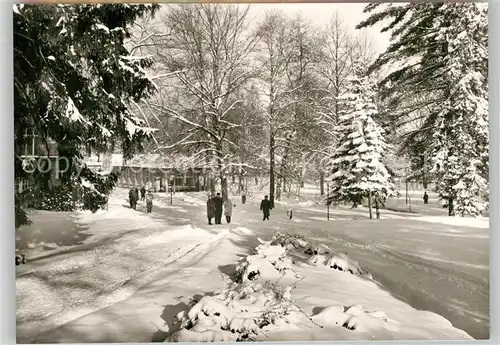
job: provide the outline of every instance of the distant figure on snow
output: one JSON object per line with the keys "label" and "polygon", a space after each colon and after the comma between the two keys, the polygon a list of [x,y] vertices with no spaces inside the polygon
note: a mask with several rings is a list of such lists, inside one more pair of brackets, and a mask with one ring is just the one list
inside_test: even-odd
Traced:
{"label": "distant figure on snow", "polygon": [[133,188],[131,188],[129,192],[129,196],[130,208],[135,209],[136,209],[137,200],[136,198],[135,189]]}
{"label": "distant figure on snow", "polygon": [[151,190],[148,190],[148,191],[145,197],[147,209],[147,213],[151,213],[152,212],[153,202],[154,197]]}
{"label": "distant figure on snow", "polygon": [[263,221],[268,220],[269,220],[270,213],[271,207],[272,209],[270,200],[268,200],[268,197],[267,194],[261,202],[260,206],[260,210],[263,211]]}
{"label": "distant figure on snow", "polygon": [[424,204],[428,204],[428,201],[429,197],[426,191],[425,191],[423,196]]}
{"label": "distant figure on snow", "polygon": [[224,203],[224,213],[228,224],[231,223],[232,210],[233,206],[232,201],[228,198]]}
{"label": "distant figure on snow", "polygon": [[207,206],[207,212],[208,224],[211,225],[212,225],[212,218],[216,217],[215,216],[215,205],[213,195],[208,195]]}
{"label": "distant figure on snow", "polygon": [[223,200],[219,193],[217,193],[215,197],[213,199],[215,206],[215,224],[221,224],[221,220],[223,211]]}
{"label": "distant figure on snow", "polygon": [[146,192],[146,190],[145,186],[141,186],[143,187],[140,189],[141,199],[142,202],[145,198]]}

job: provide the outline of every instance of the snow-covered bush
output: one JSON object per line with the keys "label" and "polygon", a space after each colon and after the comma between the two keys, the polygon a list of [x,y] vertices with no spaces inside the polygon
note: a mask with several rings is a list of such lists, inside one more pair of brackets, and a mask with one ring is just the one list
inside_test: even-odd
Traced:
{"label": "snow-covered bush", "polygon": [[170,335],[166,341],[175,342],[253,341],[261,338],[263,334],[274,331],[287,324],[306,323],[318,328],[338,326],[357,331],[362,331],[386,326],[387,318],[383,312],[375,311],[365,311],[361,305],[350,306],[334,305],[324,308],[318,315],[310,316],[292,300],[292,292],[298,277],[294,271],[292,261],[288,256],[288,246],[301,250],[308,246],[314,255],[310,259],[311,264],[327,266],[355,274],[369,274],[360,268],[359,264],[349,259],[343,254],[333,255],[331,249],[324,245],[313,246],[301,236],[277,233],[269,242],[258,239],[260,243],[253,254],[242,259],[237,266],[234,279],[223,289],[210,296],[205,296],[191,304],[175,317],[180,325],[180,330]]}
{"label": "snow-covered bush", "polygon": [[238,264],[234,275],[233,280],[238,283],[243,283],[249,281],[256,280],[259,276],[263,274],[266,276],[277,277],[288,272],[293,272],[292,267],[292,261],[286,254],[286,248],[279,245],[271,245],[272,241],[264,241],[259,238],[260,245],[256,249],[256,254],[242,258]]}
{"label": "snow-covered bush", "polygon": [[66,185],[58,185],[60,186],[55,186],[51,189],[32,189],[23,193],[23,200],[25,200],[27,207],[40,210],[61,211],[71,211],[75,210],[75,204],[70,186]]}
{"label": "snow-covered bush", "polygon": [[231,283],[229,287],[214,296],[204,296],[193,306],[187,311],[179,313],[177,317],[181,325],[181,330],[171,335],[166,341],[171,342],[184,342],[193,341],[202,342],[225,341],[250,341],[258,334],[265,331],[266,327],[271,327],[287,321],[287,317],[295,313],[300,313],[300,309],[290,300],[292,287],[283,285],[278,282],[266,281],[262,284],[256,281],[248,281],[244,283]]}
{"label": "snow-covered bush", "polygon": [[284,233],[277,232],[270,241],[271,245],[280,245],[288,250],[302,248],[307,248],[308,243],[303,236],[297,234],[291,233]]}
{"label": "snow-covered bush", "polygon": [[293,272],[291,259],[287,257],[285,248],[280,245],[271,245],[271,241],[263,241],[259,238],[260,244],[256,249],[256,253],[241,260],[236,269],[236,279],[227,287],[214,296],[205,296],[187,310],[178,314],[177,318],[181,324],[181,330],[171,335],[167,340],[171,342],[202,341],[248,341],[267,328],[289,322],[288,317],[294,314],[303,315],[303,311],[291,301],[291,295],[292,287],[280,283],[280,279],[288,274]]}

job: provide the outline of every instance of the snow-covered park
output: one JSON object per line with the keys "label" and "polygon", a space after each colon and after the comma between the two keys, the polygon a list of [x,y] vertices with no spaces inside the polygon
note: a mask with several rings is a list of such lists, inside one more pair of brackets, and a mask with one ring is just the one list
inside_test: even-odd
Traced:
{"label": "snow-covered park", "polygon": [[[169,195],[157,193],[153,214],[146,214],[143,201],[135,211],[127,207],[127,189],[117,189],[111,197],[107,211],[72,213],[35,211],[33,226],[18,229],[17,248],[27,254],[28,264],[17,266],[17,335],[19,343],[115,342],[257,340],[468,339],[489,338],[489,263],[487,218],[453,218],[439,215],[411,214],[382,210],[381,220],[369,220],[366,208],[335,207],[330,209],[330,221],[326,220],[326,207],[314,201],[315,188],[305,188],[301,200],[281,200],[272,212],[270,221],[263,222],[259,210],[260,194],[243,204],[234,197],[233,223],[209,226],[206,222],[206,193],[176,193],[171,206]],[[293,208],[293,219],[288,219],[285,211]],[[436,205],[432,214],[441,212]]]}
{"label": "snow-covered park", "polygon": [[16,249],[17,342],[24,343],[148,342],[302,340],[446,340],[489,339],[489,206],[488,7],[485,3],[360,4],[305,4],[282,11],[286,6],[219,4],[83,4],[43,6],[14,4],[14,198]]}

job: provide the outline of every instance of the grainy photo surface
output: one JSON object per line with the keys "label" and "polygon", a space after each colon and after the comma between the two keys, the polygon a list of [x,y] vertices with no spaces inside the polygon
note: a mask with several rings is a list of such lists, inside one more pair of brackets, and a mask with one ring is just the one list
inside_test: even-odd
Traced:
{"label": "grainy photo surface", "polygon": [[458,340],[489,339],[489,271],[488,6],[484,3],[342,4],[145,4],[13,5],[14,37],[14,91],[17,343],[172,342],[365,340]]}

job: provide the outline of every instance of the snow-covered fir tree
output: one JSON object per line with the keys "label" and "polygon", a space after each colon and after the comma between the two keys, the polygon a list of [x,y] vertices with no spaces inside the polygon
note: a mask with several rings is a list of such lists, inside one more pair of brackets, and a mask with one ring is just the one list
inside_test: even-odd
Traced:
{"label": "snow-covered fir tree", "polygon": [[[424,144],[433,167],[432,174],[436,179],[437,191],[444,204],[448,205],[449,215],[478,215],[487,206],[488,196],[488,80],[488,27],[487,4],[470,3],[411,3],[403,5],[381,4],[369,4],[364,12],[375,12],[365,21],[359,24],[358,28],[371,26],[382,21],[387,25],[381,31],[391,31],[391,44],[373,65],[372,70],[392,66],[392,71],[380,82],[379,87],[384,98],[392,107],[390,116],[395,126],[399,128],[417,119],[420,123],[412,133],[406,133],[401,145],[415,151],[410,146]],[[407,99],[413,100],[405,105]]]}
{"label": "snow-covered fir tree", "polygon": [[390,175],[384,163],[384,151],[387,145],[384,140],[384,130],[373,120],[378,116],[378,111],[374,96],[373,82],[368,77],[363,75],[360,69],[356,68],[355,73],[348,79],[345,93],[340,99],[342,110],[339,117],[338,134],[339,145],[330,159],[329,168],[330,193],[328,197],[328,202],[348,202],[359,203],[363,197],[376,196],[378,201],[382,200],[389,195],[393,195],[394,187]]}
{"label": "snow-covered fir tree", "polygon": [[[140,149],[145,138],[150,136],[153,130],[145,127],[144,122],[129,111],[129,100],[137,101],[150,95],[154,88],[144,69],[151,66],[153,59],[132,57],[125,45],[130,33],[130,27],[138,17],[156,12],[159,5],[102,4],[92,5],[20,5],[14,5],[14,82],[15,182],[31,181],[32,186],[28,192],[15,191],[16,228],[30,221],[25,208],[51,197],[80,193],[84,208],[94,211],[106,203],[107,197],[117,180],[117,173],[104,177],[86,167],[83,161],[83,150],[87,147],[103,152],[119,145],[125,157],[130,157],[136,149]],[[41,146],[48,146],[49,140],[55,144],[58,156],[65,158],[69,165],[60,168],[66,172],[55,177],[60,181],[56,189],[50,182],[51,174],[26,166],[36,164],[36,156],[45,154],[33,153],[35,157],[26,158],[24,148],[34,142],[34,135],[40,140]],[[61,198],[55,198],[53,203],[47,207],[60,207]]]}
{"label": "snow-covered fir tree", "polygon": [[443,76],[451,87],[445,93],[447,98],[438,114],[438,126],[432,142],[434,170],[438,177],[438,191],[441,198],[446,200],[451,214],[461,216],[468,215],[477,216],[486,208],[488,195],[488,165],[489,147],[488,128],[487,45],[487,12],[482,6],[457,6],[451,4],[440,8],[443,18],[454,18],[455,25],[441,28],[439,38],[448,40],[448,54],[446,60],[446,71]]}

